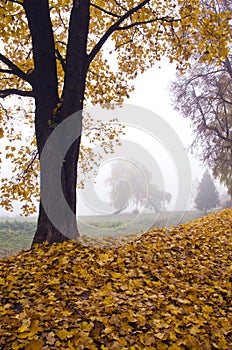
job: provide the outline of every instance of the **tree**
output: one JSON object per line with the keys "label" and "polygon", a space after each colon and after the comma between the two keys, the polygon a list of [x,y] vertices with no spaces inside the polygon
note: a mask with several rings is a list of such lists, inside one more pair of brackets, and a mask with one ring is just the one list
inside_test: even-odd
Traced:
{"label": "tree", "polygon": [[[175,108],[180,111],[183,117],[190,119],[192,127],[196,136],[191,148],[198,156],[201,161],[212,169],[214,176],[219,178],[221,182],[225,184],[231,196],[232,194],[232,120],[231,116],[232,108],[232,68],[231,64],[232,60],[232,56],[229,52],[227,57],[219,63],[215,61],[206,64],[205,57],[209,54],[208,49],[201,54],[193,54],[191,60],[192,64],[185,74],[177,74],[176,80],[172,85],[170,90],[172,95]],[[203,4],[216,13],[224,11],[232,12],[231,1],[226,1],[216,4],[213,2]]]}
{"label": "tree", "polygon": [[208,171],[205,171],[205,172],[199,185],[197,195],[195,199],[196,208],[199,210],[203,211],[203,209],[206,215],[208,209],[216,208],[219,203],[220,203],[219,199],[219,195],[214,184],[212,179]]}
{"label": "tree", "polygon": [[231,55],[221,65],[201,63],[199,61],[193,65],[186,74],[177,76],[177,80],[172,85],[171,89],[175,108],[180,111],[183,117],[190,119],[192,127],[196,136],[191,148],[198,156],[203,163],[208,165],[213,171],[214,176],[219,177],[221,181],[227,186],[230,193],[232,193],[232,120],[231,116],[232,110],[232,78]]}
{"label": "tree", "polygon": [[152,183],[152,176],[148,169],[141,165],[135,164],[137,163],[126,162],[122,160],[115,160],[111,166],[111,176],[106,179],[106,183],[110,188],[110,198],[113,206],[116,210],[115,213],[119,213],[126,209],[129,206],[134,206],[135,212],[142,204],[146,209],[150,209],[154,212],[159,212],[165,209],[166,204],[170,202],[172,195],[165,191],[159,189],[156,185]]}
{"label": "tree", "polygon": [[[105,104],[110,102],[121,103],[131,90],[130,80],[134,79],[139,72],[143,72],[150,67],[166,53],[171,61],[177,60],[183,67],[193,52],[201,52],[207,48],[208,52],[207,61],[226,59],[228,52],[228,44],[230,40],[230,13],[226,11],[218,13],[209,11],[200,0],[187,2],[167,0],[165,3],[158,0],[92,0],[57,1],[53,0],[8,0],[0,4],[2,49],[0,55],[0,97],[6,99],[6,103],[1,104],[1,119],[0,136],[4,135],[12,142],[21,138],[22,122],[35,125],[35,137],[29,145],[23,145],[17,154],[12,143],[8,145],[7,156],[11,158],[15,168],[15,176],[10,183],[11,191],[7,191],[7,181],[3,182],[2,190],[5,196],[1,203],[6,209],[11,209],[11,201],[15,199],[26,200],[32,203],[32,196],[38,184],[39,164],[34,162],[38,154],[39,160],[44,147],[55,127],[65,121],[70,115],[81,110],[86,102]],[[61,178],[64,195],[73,213],[76,213],[76,191],[78,158],[81,153],[81,137],[78,137],[69,150],[64,158]],[[40,202],[38,224],[33,243],[48,242],[61,242],[68,239],[64,232],[73,237],[78,236],[76,220],[64,220],[62,233],[53,225]],[[107,61],[105,44],[108,40],[117,61],[117,70],[111,68]],[[48,174],[45,169],[41,169],[52,182],[53,173]],[[13,103],[7,100],[10,96],[17,96]],[[53,163],[52,153],[59,152],[58,146],[50,155]],[[56,205],[52,199],[54,194],[50,192],[52,205]],[[88,149],[85,158],[92,160],[88,155]],[[82,128],[82,117],[78,127]],[[21,99],[26,99],[27,103],[23,103]],[[42,192],[44,187],[42,180],[41,185]],[[36,151],[30,147],[37,147]]]}

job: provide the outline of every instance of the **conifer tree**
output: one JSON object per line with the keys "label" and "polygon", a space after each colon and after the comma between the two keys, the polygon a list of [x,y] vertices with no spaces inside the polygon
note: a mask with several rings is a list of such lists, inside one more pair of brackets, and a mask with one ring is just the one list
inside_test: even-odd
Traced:
{"label": "conifer tree", "polygon": [[208,171],[209,170],[206,170],[203,175],[202,179],[199,185],[197,195],[195,199],[196,208],[201,211],[204,211],[206,215],[207,214],[207,210],[210,209],[215,208],[219,203],[219,196],[218,191],[217,191],[213,181]]}

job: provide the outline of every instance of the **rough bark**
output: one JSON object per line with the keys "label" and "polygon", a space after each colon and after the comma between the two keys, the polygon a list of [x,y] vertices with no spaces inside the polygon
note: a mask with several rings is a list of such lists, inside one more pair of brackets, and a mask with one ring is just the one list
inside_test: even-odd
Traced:
{"label": "rough bark", "polygon": [[[53,111],[59,100],[55,47],[50,16],[48,0],[25,0],[23,5],[27,16],[29,27],[32,37],[34,64],[34,73],[33,71],[35,102],[36,107],[35,116],[35,128],[38,151],[40,157],[47,140],[53,131],[49,124],[49,120],[54,120]],[[56,118],[56,122],[60,123],[77,111],[82,110],[83,106],[87,65],[86,43],[87,43],[89,20],[89,0],[73,0],[73,6],[70,18],[68,46],[67,47],[65,79],[62,97],[62,107]],[[50,243],[57,242],[62,242],[69,239],[69,237],[75,237],[79,235],[77,227],[76,220],[67,220],[63,223],[65,230],[60,232],[50,220],[44,209],[43,203],[40,203],[38,222],[37,229],[32,244],[39,243],[46,241]],[[64,195],[73,213],[76,214],[76,198],[77,168],[80,143],[81,138],[79,137],[72,145],[66,155],[64,160],[61,178],[62,186]],[[63,234],[62,232],[69,232],[68,237]],[[41,192],[43,189],[43,184],[41,181]],[[53,176],[53,174],[46,174],[46,176]],[[53,152],[59,152],[58,148]],[[46,172],[46,168],[40,170]]]}

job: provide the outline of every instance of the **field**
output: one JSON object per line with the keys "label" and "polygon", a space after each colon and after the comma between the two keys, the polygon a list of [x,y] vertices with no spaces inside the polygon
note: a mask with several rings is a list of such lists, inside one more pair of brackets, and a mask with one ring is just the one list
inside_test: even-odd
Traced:
{"label": "field", "polygon": [[[78,218],[78,225],[80,233],[89,237],[96,237],[111,236],[134,233],[138,233],[142,231],[146,231],[153,227],[165,227],[178,224],[179,223],[185,223],[204,216],[202,212],[193,211],[191,212],[167,212],[155,215],[151,214],[145,214],[137,216],[132,215],[98,216],[83,216]],[[4,257],[12,255],[23,249],[29,249],[31,244],[36,227],[36,220],[27,220],[18,218],[16,219],[0,220],[0,257]]]}

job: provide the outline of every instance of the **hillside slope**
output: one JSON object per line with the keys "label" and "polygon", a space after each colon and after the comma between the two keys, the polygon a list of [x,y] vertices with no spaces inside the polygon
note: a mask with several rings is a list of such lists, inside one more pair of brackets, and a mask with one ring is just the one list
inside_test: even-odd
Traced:
{"label": "hillside slope", "polygon": [[68,242],[49,246],[45,244],[0,261],[0,349],[11,349],[42,350],[49,349],[100,349],[104,350],[137,349],[169,349],[174,350],[183,349],[232,349],[232,214],[232,210],[228,209],[197,220],[190,223],[167,229],[155,229],[136,237],[130,242],[117,245],[112,241],[111,248],[102,246],[88,247],[76,242]]}

